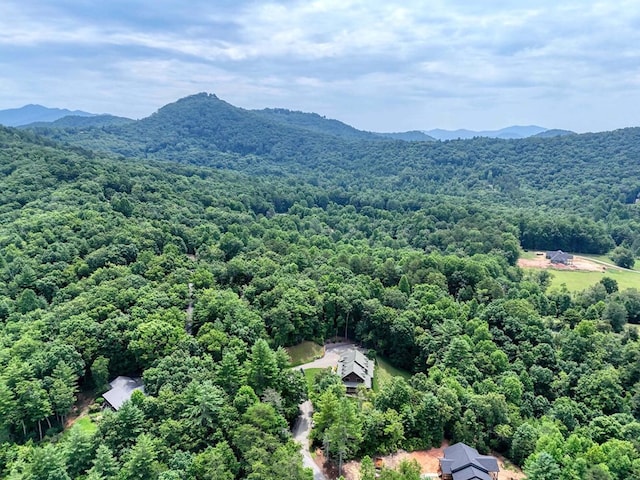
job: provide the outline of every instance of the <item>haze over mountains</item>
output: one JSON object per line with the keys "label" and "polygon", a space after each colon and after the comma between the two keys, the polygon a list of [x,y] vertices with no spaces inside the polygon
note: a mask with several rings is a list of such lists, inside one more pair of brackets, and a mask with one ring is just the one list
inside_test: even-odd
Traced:
{"label": "haze over mountains", "polygon": [[438,140],[445,140],[468,139],[476,137],[483,137],[509,139],[525,138],[551,132],[552,134],[546,136],[553,136],[565,134],[570,134],[575,133],[565,130],[549,129],[534,125],[528,126],[511,126],[496,130],[489,130],[477,131],[464,129],[452,130],[435,129],[426,131],[424,133]]}
{"label": "haze over mountains", "polygon": [[[434,129],[426,131],[416,130],[404,132],[372,132],[359,130],[338,120],[327,118],[316,113],[309,113],[279,108],[269,108],[260,110],[250,110],[254,114],[268,120],[299,128],[346,138],[368,140],[393,139],[407,141],[423,141],[469,139],[475,137],[484,137],[510,139],[525,138],[538,135],[551,136],[573,134],[569,131],[550,129],[538,126],[512,126],[497,130],[486,130],[478,131],[463,129],[454,130]],[[132,122],[132,119],[105,114],[100,115],[79,110],[72,111],[67,109],[51,108],[40,105],[27,105],[20,108],[0,110],[0,124],[15,127],[51,125],[57,127],[88,127],[126,124]]]}
{"label": "haze over mountains", "polygon": [[94,114],[79,110],[72,111],[67,109],[54,108],[50,108],[40,105],[31,104],[18,108],[0,110],[0,124],[13,127],[25,125],[36,122],[52,122],[64,117],[69,116],[90,117],[96,115]]}

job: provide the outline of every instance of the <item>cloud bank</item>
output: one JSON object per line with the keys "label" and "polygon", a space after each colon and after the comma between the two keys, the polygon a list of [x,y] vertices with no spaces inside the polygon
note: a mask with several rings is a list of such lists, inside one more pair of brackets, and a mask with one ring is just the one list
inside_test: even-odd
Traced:
{"label": "cloud bank", "polygon": [[437,128],[497,128],[512,124],[532,124],[583,131],[605,130],[640,124],[636,107],[640,98],[640,4],[635,1],[608,2],[584,0],[522,2],[502,0],[482,2],[454,1],[389,1],[329,0],[280,2],[176,0],[91,2],[87,0],[5,0],[0,6],[0,109],[33,103],[141,118],[177,98],[205,90],[243,108],[282,107],[320,113],[368,130],[387,131]]}

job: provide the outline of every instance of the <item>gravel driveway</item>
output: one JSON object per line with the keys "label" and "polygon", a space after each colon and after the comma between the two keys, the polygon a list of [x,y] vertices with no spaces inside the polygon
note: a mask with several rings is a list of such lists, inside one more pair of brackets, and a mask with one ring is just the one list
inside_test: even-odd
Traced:
{"label": "gravel driveway", "polygon": [[308,363],[294,367],[297,370],[301,370],[311,368],[323,368],[336,367],[341,354],[353,347],[354,344],[349,342],[342,343],[328,344],[325,347],[325,353],[323,357]]}

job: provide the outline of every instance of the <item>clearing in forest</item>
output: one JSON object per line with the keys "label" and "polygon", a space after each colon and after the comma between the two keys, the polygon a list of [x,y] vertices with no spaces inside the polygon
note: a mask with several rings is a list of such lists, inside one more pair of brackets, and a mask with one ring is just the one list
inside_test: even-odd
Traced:
{"label": "clearing in forest", "polygon": [[591,258],[583,256],[574,256],[572,265],[552,264],[545,256],[544,252],[526,252],[518,261],[518,266],[527,269],[549,269],[552,273],[551,287],[559,287],[564,283],[569,291],[581,291],[597,283],[606,276],[616,280],[620,289],[635,288],[640,289],[640,272],[618,267],[612,264],[608,264],[598,258]]}
{"label": "clearing in forest", "polygon": [[[402,460],[416,460],[421,467],[421,473],[424,478],[438,478],[437,474],[439,466],[439,459],[444,457],[444,449],[449,445],[446,441],[438,448],[434,448],[427,450],[421,450],[412,452],[408,452],[401,450],[393,454],[381,457],[384,465],[389,468],[396,468]],[[494,454],[498,460],[500,470],[498,476],[498,480],[521,480],[526,478],[522,471],[507,461],[502,456]],[[344,465],[345,480],[360,480],[360,462],[356,461],[351,461]]]}
{"label": "clearing in forest", "polygon": [[311,341],[303,341],[302,343],[285,348],[291,359],[291,366],[299,366],[320,358],[324,355],[324,347]]}

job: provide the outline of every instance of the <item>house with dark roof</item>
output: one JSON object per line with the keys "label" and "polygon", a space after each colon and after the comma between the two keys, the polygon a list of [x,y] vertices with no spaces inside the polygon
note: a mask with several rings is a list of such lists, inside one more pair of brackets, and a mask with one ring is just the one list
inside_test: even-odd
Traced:
{"label": "house with dark roof", "polygon": [[139,390],[144,393],[144,386],[141,378],[134,378],[123,376],[119,376],[110,382],[111,389],[102,396],[104,397],[106,406],[110,407],[114,410],[119,410],[124,403],[131,398],[132,395],[135,390]]}
{"label": "house with dark roof", "polygon": [[440,467],[439,476],[444,480],[498,480],[499,465],[496,458],[491,456],[480,455],[477,450],[465,444],[460,442],[444,449],[444,458],[440,458]]}
{"label": "house with dark roof", "polygon": [[557,264],[572,265],[574,256],[570,254],[566,253],[561,250],[555,251],[546,251],[546,259],[550,260],[552,264]]}
{"label": "house with dark roof", "polygon": [[347,394],[352,394],[356,393],[357,387],[364,384],[366,388],[371,389],[374,372],[375,362],[369,359],[361,352],[354,348],[348,350],[342,354],[339,360],[337,368],[337,372],[347,389]]}

